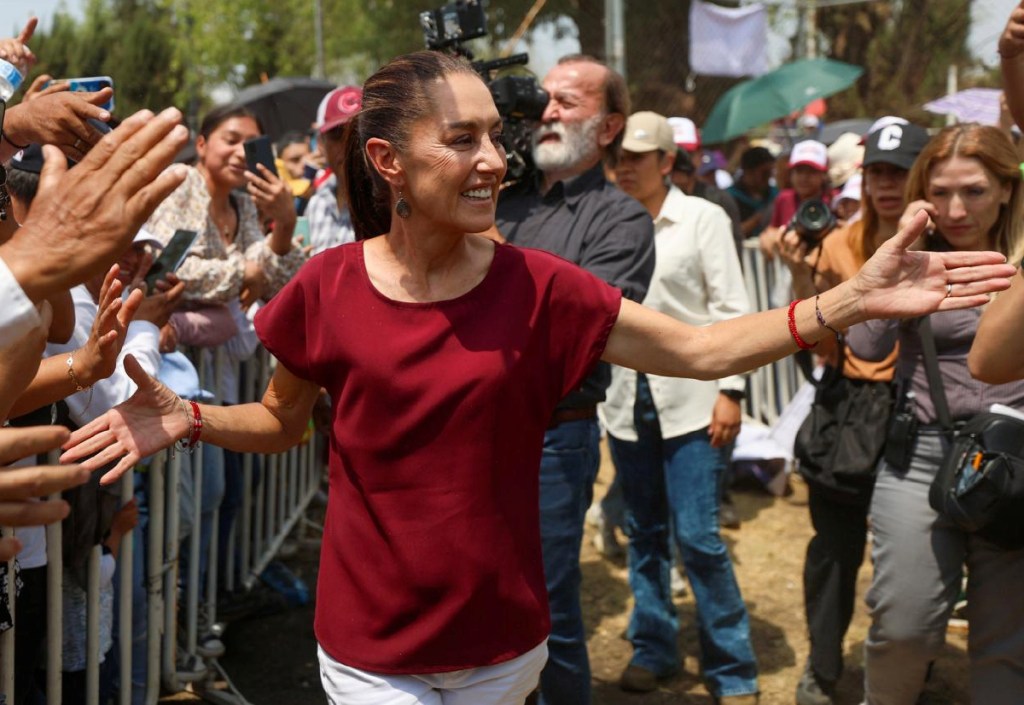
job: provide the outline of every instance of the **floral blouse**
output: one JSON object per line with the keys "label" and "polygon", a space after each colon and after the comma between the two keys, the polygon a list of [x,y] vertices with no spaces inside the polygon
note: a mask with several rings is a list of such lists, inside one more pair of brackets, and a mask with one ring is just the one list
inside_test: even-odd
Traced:
{"label": "floral blouse", "polygon": [[256,207],[249,194],[234,192],[232,198],[238,214],[238,224],[234,242],[227,244],[209,215],[210,196],[203,176],[195,167],[190,167],[187,178],[156,210],[144,228],[166,245],[177,229],[193,230],[199,233],[176,275],[185,283],[184,299],[196,303],[225,303],[238,298],[242,289],[245,266],[248,261],[258,262],[262,266],[268,285],[264,298],[269,299],[290,280],[308,257],[300,247],[293,247],[285,256],[274,253],[261,229]]}

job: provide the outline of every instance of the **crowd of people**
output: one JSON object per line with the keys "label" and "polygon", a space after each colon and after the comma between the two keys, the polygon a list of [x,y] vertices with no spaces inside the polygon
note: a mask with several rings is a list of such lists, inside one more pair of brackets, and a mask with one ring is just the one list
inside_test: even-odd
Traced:
{"label": "crowd of people", "polygon": [[[803,577],[810,652],[795,698],[798,705],[831,705],[843,666],[842,649],[870,524],[873,562],[865,693],[868,705],[912,705],[922,690],[967,566],[972,700],[1011,704],[1024,689],[1020,613],[1000,600],[1024,567],[1024,549],[1007,549],[958,528],[929,506],[926,494],[951,439],[922,362],[935,347],[954,423],[998,403],[1024,412],[1024,370],[1014,354],[1022,288],[1015,265],[1024,253],[1020,160],[1012,133],[968,123],[931,134],[895,115],[836,147],[808,138],[785,148],[747,143],[729,159],[703,147],[692,120],[632,109],[627,83],[615,71],[588,55],[565,56],[542,80],[550,100],[532,136],[532,171],[508,184],[502,121],[486,85],[468,63],[436,51],[394,58],[359,87],[342,86],[326,95],[309,131],[283,135],[276,142],[276,170],[249,167],[243,145],[265,133],[257,114],[231,103],[209,111],[199,128],[190,165],[172,165],[190,138],[176,109],[117,120],[102,107],[112,91],[81,95],[37,81],[4,118],[0,155],[8,167],[9,213],[0,223],[0,281],[6,304],[0,316],[0,462],[0,525],[17,529],[0,540],[0,559],[14,559],[15,606],[0,606],[0,627],[17,626],[14,703],[33,703],[39,694],[47,577],[45,524],[63,520],[64,702],[84,702],[86,569],[90,552],[101,549],[101,699],[127,688],[142,703],[146,684],[145,540],[132,542],[132,644],[119,644],[112,605],[121,537],[148,524],[147,463],[172,445],[182,451],[182,538],[198,531],[200,585],[215,552],[222,560],[241,502],[241,453],[279,453],[302,440],[315,405],[326,403],[329,494],[314,618],[322,683],[330,702],[587,705],[591,680],[580,599],[580,550],[605,433],[615,468],[618,501],[604,505],[606,526],[622,523],[635,605],[628,632],[634,654],[619,683],[625,691],[650,692],[681,668],[670,572],[680,563],[696,598],[702,674],[710,696],[723,705],[758,703],[758,672],[747,612],[719,526],[731,449],[741,427],[746,372],[802,350],[851,383],[884,390],[914,430],[901,429],[870,477],[807,473],[813,535]],[[793,301],[779,309],[751,312],[738,254],[748,239],[789,268]],[[1000,43],[1009,109],[1024,122],[1024,9],[1017,9]],[[243,403],[234,367],[262,344],[279,361],[261,402]],[[217,348],[224,371],[212,405],[185,350]],[[177,270],[145,278],[159,252],[186,235],[191,240]],[[29,64],[32,23],[15,39],[0,41],[0,58]],[[193,449],[203,441],[200,516],[190,516]],[[799,215],[818,202],[837,217],[817,231]],[[225,648],[211,628],[199,636],[199,655],[216,658]],[[134,472],[135,498],[122,504],[112,485]],[[115,662],[131,651],[132,683],[119,683]],[[37,460],[60,447],[62,466]]]}

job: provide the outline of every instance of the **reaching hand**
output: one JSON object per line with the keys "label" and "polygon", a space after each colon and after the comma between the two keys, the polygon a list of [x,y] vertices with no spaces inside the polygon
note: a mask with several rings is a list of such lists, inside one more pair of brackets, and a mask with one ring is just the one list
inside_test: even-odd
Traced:
{"label": "reaching hand", "polygon": [[119,265],[113,265],[107,274],[100,291],[97,314],[88,340],[82,351],[81,360],[83,367],[83,384],[90,385],[111,376],[115,370],[117,359],[123,347],[127,333],[128,326],[133,319],[143,299],[141,291],[133,291],[125,301],[121,300],[122,284],[118,279]]}
{"label": "reaching hand", "polygon": [[1014,59],[1024,55],[1024,1],[1012,11],[1005,28],[998,41],[998,51],[1003,60]]}
{"label": "reaching hand", "polygon": [[0,57],[24,71],[32,67],[36,62],[36,55],[25,45],[31,40],[38,22],[38,18],[33,17],[28,20],[25,26],[16,38],[0,39]]}
{"label": "reaching hand", "polygon": [[[85,483],[90,473],[80,466],[40,466],[42,467],[0,468],[0,526],[40,526],[59,521],[67,516],[70,507],[63,500],[31,501]],[[62,427],[0,428],[0,464],[6,464],[18,459],[44,453],[57,447],[68,438],[68,431]],[[0,538],[0,561],[10,560],[21,548],[20,542],[14,537]]]}
{"label": "reaching hand", "polygon": [[70,84],[66,83],[54,83],[52,75],[46,74],[41,74],[35,78],[25,92],[21,102],[27,102],[55,93],[70,91]]}
{"label": "reaching hand", "polygon": [[61,462],[72,462],[88,458],[82,462],[82,467],[91,471],[120,458],[116,466],[101,477],[101,484],[111,484],[143,458],[169,447],[189,432],[189,426],[179,398],[175,393],[145,372],[133,356],[127,355],[124,361],[124,369],[138,388],[131,398],[74,432],[64,447],[65,451],[61,457]]}
{"label": "reaching hand", "polygon": [[[0,254],[29,298],[36,301],[62,289],[67,289],[104,272],[120,256],[142,224],[159,204],[183,181],[186,173],[183,168],[167,168],[187,139],[188,131],[180,123],[181,113],[172,107],[155,117],[148,110],[136,113],[103,138],[75,168],[69,171],[62,155],[52,146],[43,147],[46,158],[35,199],[23,225],[9,241],[0,246]],[[33,101],[33,105],[68,95],[59,93]]]}
{"label": "reaching hand", "polygon": [[13,107],[9,110],[5,119],[5,131],[17,144],[54,144],[69,158],[77,162],[82,160],[87,152],[102,139],[104,134],[88,123],[89,118],[107,123],[111,118],[111,114],[100,106],[108,102],[113,94],[112,89],[106,88],[93,93],[63,91],[42,91],[34,95],[31,100]]}
{"label": "reaching hand", "polygon": [[926,211],[920,211],[910,222],[908,226],[884,243],[868,261],[851,282],[859,299],[864,319],[881,318],[908,318],[939,311],[969,308],[988,303],[990,293],[1008,289],[1016,268],[1006,263],[1006,257],[996,252],[976,252],[972,251],[938,252],[913,251],[909,249],[924,232],[929,219]]}
{"label": "reaching hand", "polygon": [[181,281],[173,274],[167,273],[165,279],[157,280],[155,292],[148,292],[141,302],[137,316],[139,320],[149,321],[159,327],[163,327],[168,321],[176,309],[185,289],[185,283]]}

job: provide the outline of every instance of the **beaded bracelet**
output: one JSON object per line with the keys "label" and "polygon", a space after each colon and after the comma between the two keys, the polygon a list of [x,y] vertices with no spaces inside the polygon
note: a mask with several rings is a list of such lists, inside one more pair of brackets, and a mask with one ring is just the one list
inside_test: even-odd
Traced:
{"label": "beaded bracelet", "polygon": [[788,324],[789,330],[793,339],[796,343],[799,349],[804,350],[810,350],[817,346],[817,342],[812,344],[808,343],[799,335],[795,319],[795,310],[797,305],[804,300],[798,299],[791,302],[788,311]]}

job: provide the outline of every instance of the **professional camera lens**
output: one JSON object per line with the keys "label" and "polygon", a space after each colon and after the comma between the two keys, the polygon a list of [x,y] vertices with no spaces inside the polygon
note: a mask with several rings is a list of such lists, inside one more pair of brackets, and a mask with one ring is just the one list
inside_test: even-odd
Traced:
{"label": "professional camera lens", "polygon": [[802,202],[793,217],[792,226],[804,241],[811,245],[817,244],[821,238],[833,229],[836,224],[835,216],[825,203],[819,199],[813,199]]}

